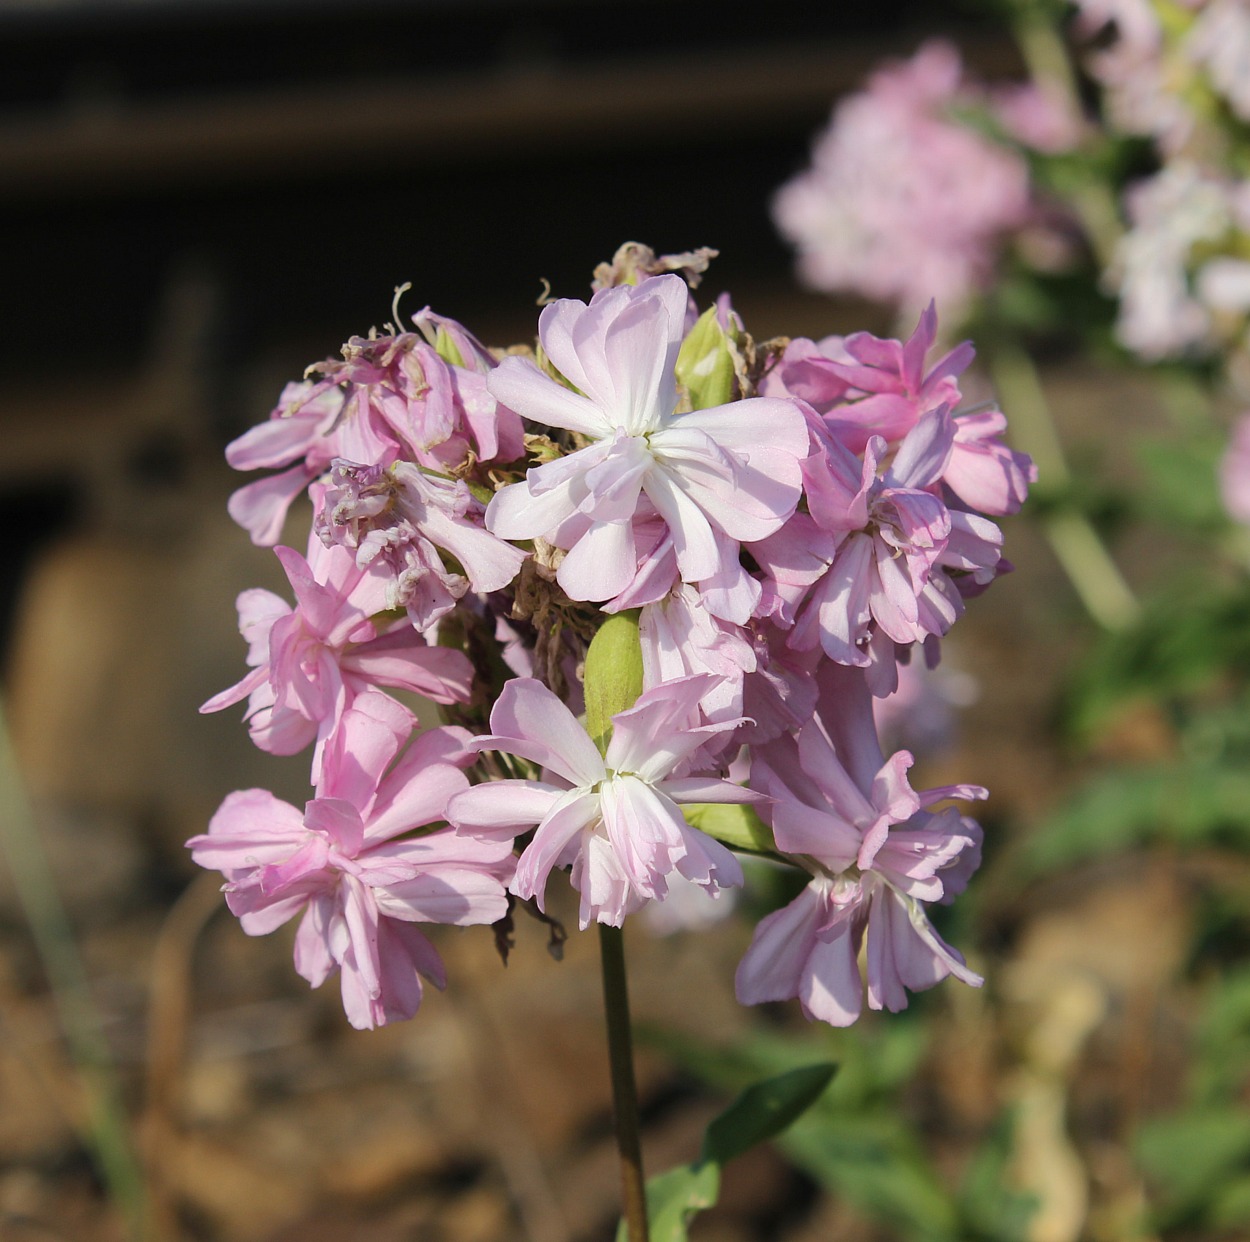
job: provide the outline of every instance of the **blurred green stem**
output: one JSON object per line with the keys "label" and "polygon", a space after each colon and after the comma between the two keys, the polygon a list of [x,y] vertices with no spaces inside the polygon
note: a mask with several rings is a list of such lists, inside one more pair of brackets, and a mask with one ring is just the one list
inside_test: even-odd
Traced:
{"label": "blurred green stem", "polygon": [[90,997],[84,967],[50,867],[40,842],[13,750],[3,706],[0,699],[0,850],[7,862],[50,987],[70,1056],[78,1071],[86,1107],[83,1136],[109,1194],[126,1221],[128,1236],[138,1242],[146,1236],[147,1218],[144,1181],[108,1048]]}
{"label": "blurred green stem", "polygon": [[[1070,52],[1052,16],[1034,4],[1016,5],[1012,23],[1013,34],[1030,75],[1036,84],[1062,105],[1073,118],[1083,118],[1085,109]],[[1100,266],[1105,270],[1111,266],[1123,228],[1115,196],[1094,160],[1087,162],[1089,173],[1067,187],[1065,197],[1076,212],[1091,248]],[[1089,155],[1090,145],[1106,144],[1106,138],[1088,128],[1081,148]]]}
{"label": "blurred green stem", "polygon": [[600,923],[599,932],[616,1135],[621,1167],[623,1210],[629,1242],[648,1242],[649,1232],[645,1182],[641,1154],[639,1111],[635,1078],[622,930]]}
{"label": "blurred green stem", "polygon": [[1040,523],[1053,551],[1090,616],[1107,631],[1121,630],[1135,622],[1141,610],[1137,600],[1089,518],[1065,498],[1072,478],[1036,368],[1026,352],[1016,344],[999,341],[989,352],[989,368],[1003,408],[1010,411],[1015,442],[1032,456],[1038,468],[1039,484],[1034,493],[1040,498],[1055,498],[1054,505],[1045,511]]}

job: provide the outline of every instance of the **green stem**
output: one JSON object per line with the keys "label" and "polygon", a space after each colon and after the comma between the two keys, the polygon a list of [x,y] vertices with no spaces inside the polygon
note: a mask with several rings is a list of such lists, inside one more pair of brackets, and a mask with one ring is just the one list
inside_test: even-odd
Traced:
{"label": "green stem", "polygon": [[1039,486],[1033,490],[1039,497],[1052,496],[1060,499],[1042,520],[1043,531],[1075,591],[1091,617],[1106,630],[1119,631],[1134,623],[1140,612],[1139,603],[1088,517],[1063,497],[1071,483],[1071,474],[1036,368],[1026,352],[1015,344],[997,343],[990,353],[990,369],[1003,409],[1009,411],[1016,443],[1032,456],[1038,468]]}
{"label": "green stem", "polygon": [[[1053,19],[1031,8],[1017,9],[1012,24],[1013,33],[1030,75],[1036,84],[1058,96],[1073,117],[1081,117],[1084,111],[1080,87],[1069,50]],[[1090,174],[1068,188],[1067,198],[1075,210],[1099,265],[1105,269],[1112,263],[1119,240],[1124,231],[1116,198],[1103,177],[1091,169]],[[1086,152],[1094,139],[1086,138]]]}
{"label": "green stem", "polygon": [[629,1242],[648,1242],[649,1234],[646,1194],[641,1151],[638,1103],[634,1070],[623,939],[621,928],[599,924],[600,947],[616,1135],[621,1167],[623,1208]]}
{"label": "green stem", "polygon": [[132,1143],[132,1137],[112,1059],[90,997],[85,970],[48,861],[41,846],[10,740],[3,709],[0,703],[0,852],[8,863],[50,987],[63,1034],[80,1079],[86,1105],[85,1140],[112,1199],[127,1220],[129,1237],[139,1239],[147,1235],[147,1203],[142,1173]]}

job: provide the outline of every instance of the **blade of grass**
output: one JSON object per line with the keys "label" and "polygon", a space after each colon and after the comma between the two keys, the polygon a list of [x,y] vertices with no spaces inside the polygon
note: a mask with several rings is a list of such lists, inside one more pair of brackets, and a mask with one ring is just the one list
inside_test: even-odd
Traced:
{"label": "blade of grass", "polygon": [[147,1229],[146,1197],[143,1178],[112,1059],[90,993],[82,960],[34,821],[11,741],[3,703],[0,699],[0,853],[6,859],[53,997],[61,1030],[81,1084],[85,1106],[82,1136],[110,1198],[125,1221],[128,1237],[143,1242]]}

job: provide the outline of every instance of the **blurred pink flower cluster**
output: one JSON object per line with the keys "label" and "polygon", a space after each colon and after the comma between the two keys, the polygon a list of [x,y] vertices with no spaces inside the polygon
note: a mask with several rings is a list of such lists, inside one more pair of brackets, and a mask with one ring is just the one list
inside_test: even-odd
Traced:
{"label": "blurred pink flower cluster", "polygon": [[1148,0],[1078,0],[1075,30],[1090,45],[1083,64],[1102,91],[1102,118],[1111,135],[1138,135],[1152,141],[1159,169],[1127,186],[1122,199],[1124,230],[1105,280],[1120,301],[1117,335],[1126,348],[1147,360],[1212,353],[1237,345],[1245,333],[1250,305],[1250,266],[1245,257],[1250,231],[1250,183],[1245,180],[1241,130],[1250,117],[1250,8],[1241,0],[1192,0],[1180,5]]}
{"label": "blurred pink flower cluster", "polygon": [[[906,62],[889,62],[872,73],[864,89],[838,102],[828,129],[815,142],[810,167],[780,189],[772,206],[779,231],[796,246],[801,279],[818,290],[853,292],[915,314],[934,298],[957,319],[994,278],[1003,247],[1027,230],[1046,230],[1049,218],[1031,187],[1028,168],[1015,143],[1053,152],[1071,148],[1080,129],[1061,101],[1035,85],[989,89],[967,78],[957,50],[945,41],[931,41]],[[967,122],[972,113],[985,118],[981,129]],[[996,128],[1006,141],[990,135]]]}
{"label": "blurred pink flower cluster", "polygon": [[[257,789],[231,794],[190,848],[198,863],[223,872],[228,904],[252,935],[299,917],[295,968],[315,986],[338,968],[348,1019],[363,1028],[413,1015],[425,980],[443,986],[443,965],[419,923],[500,924],[519,901],[545,908],[554,871],[568,871],[582,922],[612,924],[692,883],[712,898],[745,880],[734,847],[751,824],[752,848],[801,871],[809,883],[792,904],[762,920],[736,980],[743,1003],[797,997],[808,1015],[845,1025],[861,1010],[861,947],[869,1006],[892,1009],[947,975],[980,982],[933,927],[926,908],[955,897],[977,865],[981,830],[949,802],[985,796],[975,785],[913,791],[907,751],[883,754],[871,710],[919,645],[930,664],[965,603],[1007,568],[995,519],[1018,510],[1035,475],[1031,462],[1005,444],[999,411],[962,412],[959,376],[973,355],[968,344],[931,360],[937,315],[931,305],[907,342],[858,335],[755,345],[725,296],[700,315],[690,292],[710,252],[660,258],[634,244],[598,270],[593,297],[552,301],[540,314],[536,348],[487,351],[460,325],[422,310],[411,333],[393,327],[352,341],[227,450],[233,466],[279,471],[236,491],[230,510],[260,544],[276,544],[292,501],[306,490],[313,514],[307,552],[275,547],[295,600],[245,590],[238,605],[250,672],[202,710],[243,702],[255,744],[280,755],[312,747],[312,796],[301,810]],[[607,618],[622,612],[632,628],[643,690],[600,749],[580,721],[588,649]],[[410,695],[442,704],[443,724],[419,730]]]}

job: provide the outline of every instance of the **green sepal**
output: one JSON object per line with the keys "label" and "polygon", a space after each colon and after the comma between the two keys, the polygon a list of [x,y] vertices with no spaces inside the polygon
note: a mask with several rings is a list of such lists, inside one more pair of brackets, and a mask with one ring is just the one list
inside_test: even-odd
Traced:
{"label": "green sepal", "polygon": [[734,340],[718,322],[715,306],[701,316],[682,344],[675,367],[676,380],[688,393],[692,409],[697,410],[725,404],[735,399],[737,391]]}
{"label": "green sepal", "polygon": [[639,627],[640,610],[630,610],[608,616],[594,636],[586,655],[584,675],[584,694],[586,709],[586,728],[601,753],[605,753],[612,735],[612,717],[632,707],[643,690],[643,669]]}
{"label": "green sepal", "polygon": [[437,330],[434,346],[435,352],[443,359],[451,365],[464,368],[466,364],[461,352],[450,335],[444,327],[440,325]]}
{"label": "green sepal", "polygon": [[[837,1069],[833,1063],[820,1063],[791,1070],[748,1087],[707,1127],[699,1160],[647,1180],[648,1219],[651,1242],[689,1242],[688,1226],[696,1214],[715,1205],[718,1198],[723,1165],[760,1143],[776,1137],[820,1099]],[[628,1242],[627,1226],[623,1220],[617,1229],[616,1242]]]}
{"label": "green sepal", "polygon": [[733,848],[763,854],[776,854],[776,847],[770,828],[764,823],[750,804],[691,803],[681,807],[684,817],[689,825]]}

